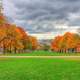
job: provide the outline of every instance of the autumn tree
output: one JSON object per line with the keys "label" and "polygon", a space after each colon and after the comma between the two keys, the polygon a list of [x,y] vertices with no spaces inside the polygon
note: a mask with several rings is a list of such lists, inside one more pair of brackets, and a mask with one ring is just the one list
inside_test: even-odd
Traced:
{"label": "autumn tree", "polygon": [[37,37],[29,36],[29,44],[30,42],[29,46],[32,50],[36,50],[38,46],[38,42],[36,38]]}
{"label": "autumn tree", "polygon": [[0,17],[0,49],[3,49],[4,54],[5,53],[10,52],[10,53],[14,52],[15,53],[20,52],[24,52],[28,49],[36,49],[37,47],[38,42],[37,41],[36,37],[28,36],[28,35],[24,29],[20,27],[17,27],[16,25],[8,23],[5,19],[5,17],[1,16]]}
{"label": "autumn tree", "polygon": [[63,36],[59,36],[55,37],[55,38],[51,43],[51,50],[59,52],[60,50],[60,44],[62,37]]}
{"label": "autumn tree", "polygon": [[20,42],[21,42],[23,46],[23,47],[24,52],[27,48],[28,50],[28,46],[30,43],[29,42],[29,38],[27,34],[21,27],[17,27],[16,30],[18,33],[20,37]]}
{"label": "autumn tree", "polygon": [[59,36],[55,37],[55,38],[51,44],[51,46],[52,50],[60,52],[66,52],[64,53],[69,52],[76,52],[76,47],[80,41],[80,35],[73,33],[68,32],[66,33],[62,36]]}

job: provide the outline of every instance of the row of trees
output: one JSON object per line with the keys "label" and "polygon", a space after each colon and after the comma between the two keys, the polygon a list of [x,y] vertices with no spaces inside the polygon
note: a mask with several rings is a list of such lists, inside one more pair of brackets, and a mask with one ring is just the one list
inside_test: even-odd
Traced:
{"label": "row of trees", "polygon": [[0,16],[0,51],[3,51],[3,53],[8,53],[6,52],[10,53],[8,52],[13,53],[11,52],[15,53],[19,52],[18,53],[22,52],[20,53],[25,52],[27,51],[25,50],[35,50],[37,47],[38,43],[36,37],[29,36],[21,27],[18,27],[15,25],[7,23],[7,22],[3,16]]}
{"label": "row of trees", "polygon": [[[38,50],[40,49],[43,50],[41,49],[46,50],[50,50],[50,46],[46,44],[43,46],[41,46],[39,45],[37,40],[36,37],[30,36],[23,30],[23,28],[17,26],[12,24],[10,24],[6,21],[4,16],[1,15],[0,18],[0,52],[4,51],[2,52],[5,53],[10,53],[8,52],[13,53],[20,53],[25,52],[31,50],[29,51],[34,50]],[[66,52],[64,53],[69,52],[80,52],[80,35],[68,32],[66,33],[62,36],[59,36],[55,37],[55,38],[51,43],[51,50],[58,52]]]}
{"label": "row of trees", "polygon": [[68,32],[66,33],[62,36],[60,36],[54,37],[56,38],[52,41],[51,45],[51,49],[54,51],[59,52],[66,52],[64,53],[69,52],[80,52],[80,35],[73,33]]}

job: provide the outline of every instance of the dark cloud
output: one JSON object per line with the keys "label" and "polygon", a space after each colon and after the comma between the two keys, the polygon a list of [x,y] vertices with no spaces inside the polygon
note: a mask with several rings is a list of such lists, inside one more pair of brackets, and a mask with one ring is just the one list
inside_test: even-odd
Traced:
{"label": "dark cloud", "polygon": [[[43,1],[39,0],[18,0],[20,1],[16,0],[3,0],[5,4],[5,1],[7,1],[8,5],[7,5],[3,7],[5,8],[7,6],[7,10],[4,11],[6,12],[11,10],[12,13],[14,13],[14,14],[10,14],[9,12],[9,16],[7,13],[6,16],[8,16],[8,20],[10,20],[11,18],[12,22],[13,22],[17,24],[18,25],[22,26],[26,29],[32,32],[32,31],[34,32],[38,31],[36,32],[41,32],[45,31],[43,32],[53,31],[61,31],[64,29],[58,29],[56,30],[54,25],[55,24],[54,22],[57,22],[57,25],[60,20],[65,24],[69,26],[71,25],[72,26],[80,26],[79,20],[80,21],[79,19],[77,19],[72,21],[72,19],[75,19],[73,18],[68,18],[70,17],[69,14],[72,13],[76,15],[77,15],[78,12],[80,15],[80,0],[41,0]],[[13,10],[10,9],[11,5],[8,4],[13,4]],[[48,22],[49,20],[50,23],[50,21],[52,22],[50,25]],[[42,22],[46,21],[48,21],[44,24]],[[45,28],[44,25],[48,25]],[[33,21],[30,23],[28,22]],[[52,23],[53,23],[53,25],[51,25]],[[37,22],[36,24],[34,23]]]}

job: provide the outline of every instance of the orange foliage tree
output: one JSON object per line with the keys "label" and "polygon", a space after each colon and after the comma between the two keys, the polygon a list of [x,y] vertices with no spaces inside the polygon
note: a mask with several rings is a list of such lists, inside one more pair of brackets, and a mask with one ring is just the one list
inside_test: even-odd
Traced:
{"label": "orange foliage tree", "polygon": [[0,16],[0,50],[3,50],[4,53],[8,52],[12,53],[10,52],[16,52],[14,53],[19,52],[23,52],[27,50],[25,49],[30,49],[29,44],[32,48],[36,49],[37,45],[36,46],[37,42],[37,39],[36,38],[31,36],[31,37],[27,35],[29,34],[25,34],[27,33],[22,29],[24,28],[18,27],[15,25],[7,23],[4,17],[2,16]]}
{"label": "orange foliage tree", "polygon": [[32,50],[36,50],[38,46],[38,42],[36,38],[37,37],[29,36],[29,44],[30,42],[29,46]]}
{"label": "orange foliage tree", "polygon": [[62,36],[60,36],[54,37],[56,38],[52,41],[51,45],[51,49],[58,52],[66,52],[64,53],[69,52],[76,52],[76,47],[78,44],[79,42],[80,44],[80,35],[73,33],[68,32],[66,33]]}

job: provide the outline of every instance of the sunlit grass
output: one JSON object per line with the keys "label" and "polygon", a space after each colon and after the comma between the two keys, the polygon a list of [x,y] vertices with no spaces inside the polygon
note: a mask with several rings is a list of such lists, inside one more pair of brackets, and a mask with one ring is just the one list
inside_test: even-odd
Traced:
{"label": "sunlit grass", "polygon": [[0,59],[0,80],[80,80],[80,61],[79,61],[73,60],[75,61],[65,59],[61,60],[63,59],[10,59],[6,58],[8,59]]}

